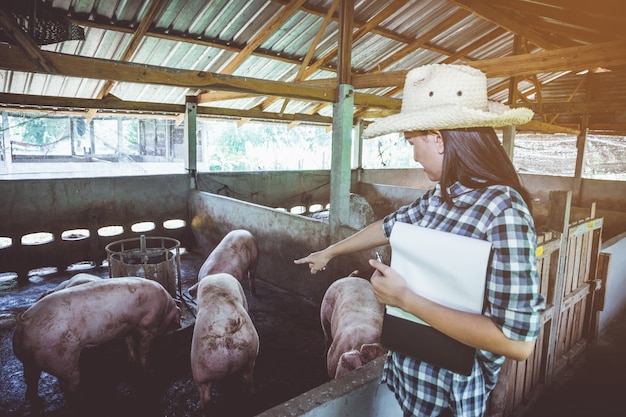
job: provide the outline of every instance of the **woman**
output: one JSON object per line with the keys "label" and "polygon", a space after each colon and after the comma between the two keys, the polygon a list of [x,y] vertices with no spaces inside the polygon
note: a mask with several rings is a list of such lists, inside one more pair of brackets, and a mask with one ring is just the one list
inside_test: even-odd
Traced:
{"label": "woman", "polygon": [[513,165],[503,149],[492,127],[527,123],[532,117],[532,111],[488,104],[484,73],[466,66],[434,64],[414,69],[407,74],[401,113],[376,121],[366,129],[364,136],[371,137],[393,132],[404,132],[405,138],[413,147],[414,159],[421,164],[430,180],[437,182],[436,186],[412,203],[399,209],[342,241],[294,262],[309,265],[311,273],[321,271],[334,256],[373,248],[387,243],[395,222],[403,222],[490,241],[494,253],[487,271],[484,314],[467,313],[445,307],[420,296],[408,289],[405,279],[389,266],[372,259],[369,264],[376,270],[371,279],[373,289],[380,302],[412,313],[446,335],[477,349],[471,374],[467,377],[393,351],[387,356],[382,379],[394,394],[405,416],[480,416],[484,414],[488,396],[495,386],[500,369],[506,357],[522,361],[532,353],[540,326],[540,315],[546,304],[539,291],[539,280],[535,265],[536,236],[528,195],[521,183]]}

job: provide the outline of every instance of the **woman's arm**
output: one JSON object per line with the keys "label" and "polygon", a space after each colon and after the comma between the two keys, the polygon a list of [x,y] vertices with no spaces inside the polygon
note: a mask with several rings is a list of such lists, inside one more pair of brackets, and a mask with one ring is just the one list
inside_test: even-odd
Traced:
{"label": "woman's arm", "polygon": [[294,264],[303,264],[308,263],[312,274],[324,269],[329,261],[336,256],[346,254],[353,253],[377,247],[389,243],[384,235],[382,229],[382,220],[378,220],[347,238],[329,246],[321,251],[312,253],[306,257],[300,259],[294,260]]}
{"label": "woman's arm", "polygon": [[370,260],[370,265],[376,269],[371,279],[373,289],[379,301],[384,304],[398,307],[412,314],[429,323],[432,327],[453,338],[470,346],[506,356],[515,360],[524,360],[533,352],[535,341],[518,341],[507,338],[489,317],[478,314],[464,312],[446,307],[420,296],[409,289],[404,278],[389,266],[375,260]]}

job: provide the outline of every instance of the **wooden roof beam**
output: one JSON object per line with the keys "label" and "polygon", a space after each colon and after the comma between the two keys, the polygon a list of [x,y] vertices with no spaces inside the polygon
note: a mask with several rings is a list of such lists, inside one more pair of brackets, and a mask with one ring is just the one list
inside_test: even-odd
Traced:
{"label": "wooden roof beam", "polygon": [[[520,12],[527,15],[540,16],[545,19],[564,23],[571,27],[572,32],[582,28],[593,29],[599,34],[601,33],[614,35],[622,38],[626,38],[626,23],[624,17],[611,13],[611,20],[594,13],[590,13],[586,12],[576,5],[570,0],[561,4],[548,4],[539,2],[519,1],[514,1],[506,0],[498,3],[496,7],[513,12]],[[588,3],[595,7],[596,3]],[[550,3],[555,3],[554,0]]]}
{"label": "wooden roof beam", "polygon": [[18,46],[37,68],[51,74],[57,73],[57,71],[53,64],[48,60],[34,40],[26,33],[22,29],[17,23],[11,14],[0,8],[0,24],[8,35],[12,38]]}
{"label": "wooden roof beam", "polygon": [[466,18],[470,13],[461,9],[422,35],[406,45],[404,47],[387,58],[380,63],[373,72],[381,72],[396,62],[414,52],[420,48],[434,37],[455,24]]}
{"label": "wooden roof beam", "polygon": [[[287,97],[309,101],[334,102],[336,95],[336,89],[308,85],[304,83],[291,83],[212,73],[202,71],[184,70],[84,57],[42,51],[43,55],[57,68],[60,75],[81,78],[104,79],[113,79],[117,81],[175,86],[186,88],[221,90],[260,95]],[[7,45],[0,44],[0,68],[18,71],[45,73],[19,52],[18,48]],[[355,93],[354,104],[394,109],[399,109],[400,104],[399,100],[369,94]]]}
{"label": "wooden roof beam", "polygon": [[[131,59],[154,20],[155,15],[160,11],[164,0],[152,0],[147,10],[136,31],[132,35],[129,43],[123,52],[120,61],[127,62]],[[100,99],[108,95],[112,90],[115,84],[115,80],[107,80],[104,85],[98,93],[96,98]],[[95,110],[89,110],[87,117],[87,121],[89,122],[95,114]]]}
{"label": "wooden roof beam", "polygon": [[[300,81],[303,79],[306,69],[311,61],[327,26],[335,12],[341,0],[334,0],[328,12],[317,31],[316,35],[309,48],[299,68],[298,72],[292,81]],[[269,97],[260,104],[261,109],[265,109],[278,99],[277,97]],[[289,99],[285,99],[282,104],[281,113],[284,112],[289,102]]]}
{"label": "wooden roof beam", "polygon": [[565,45],[561,44],[564,40],[557,40],[553,37],[544,35],[544,34],[534,30],[493,7],[489,2],[482,0],[450,0],[450,1],[467,10],[498,26],[500,26],[513,33],[524,37],[542,48],[547,50],[560,48],[564,46],[570,46],[574,44],[570,42]]}
{"label": "wooden roof beam", "polygon": [[249,41],[246,45],[226,66],[221,72],[224,74],[232,74],[258,47],[283,25],[285,21],[289,19],[307,0],[293,0],[283,9],[278,13],[258,32],[254,38]]}
{"label": "wooden roof beam", "polygon": [[[63,111],[71,111],[77,113],[76,109],[95,109],[135,113],[139,111],[144,112],[167,114],[172,117],[185,112],[185,105],[165,104],[159,103],[127,101],[107,97],[100,99],[68,98],[52,96],[41,96],[0,93],[0,103],[16,106],[14,111],[24,111],[17,106],[32,106]],[[332,117],[327,117],[300,113],[296,114],[287,114],[273,113],[256,110],[243,110],[213,107],[197,106],[197,115],[284,121],[292,122],[296,121],[326,124],[332,124]]]}
{"label": "wooden roof beam", "polygon": [[[478,61],[473,61],[467,64],[483,71],[490,78],[498,77],[529,76],[536,74],[566,71],[577,71],[600,66],[607,68],[626,65],[626,41],[619,40],[600,44],[580,46],[559,49]],[[353,81],[355,89],[388,87],[395,86],[403,86],[407,70],[368,74],[354,74]]]}
{"label": "wooden roof beam", "polygon": [[462,59],[473,51],[479,48],[501,36],[507,33],[506,30],[500,27],[496,27],[485,35],[463,48],[444,59],[441,63],[447,64],[451,64],[460,59]]}

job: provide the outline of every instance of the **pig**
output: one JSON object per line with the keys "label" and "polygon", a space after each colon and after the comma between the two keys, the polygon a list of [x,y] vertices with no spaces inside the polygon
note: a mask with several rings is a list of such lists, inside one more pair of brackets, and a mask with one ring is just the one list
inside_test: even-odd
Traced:
{"label": "pig", "polygon": [[98,276],[86,273],[79,273],[68,279],[62,282],[53,289],[47,291],[40,296],[38,300],[54,292],[67,288],[91,282],[97,281],[103,279]]}
{"label": "pig", "polygon": [[[255,276],[258,258],[258,246],[255,238],[249,231],[241,229],[230,231],[210,254],[201,267],[198,274],[198,281],[209,274],[222,273],[227,273],[235,277],[240,283],[244,278],[247,275],[251,293],[254,297],[256,295]],[[196,282],[188,291],[191,296],[195,298],[198,284]]]}
{"label": "pig", "polygon": [[384,307],[377,299],[368,280],[355,276],[356,271],[349,276],[339,279],[331,284],[325,292],[320,309],[320,318],[326,346],[327,373],[330,378],[338,378],[355,369],[388,352],[381,346],[381,333],[384,311]]}
{"label": "pig", "polygon": [[200,407],[204,414],[212,400],[211,393],[212,384],[231,376],[239,377],[252,393],[254,392],[253,381],[253,372],[259,349],[259,338],[255,327],[247,311],[248,305],[242,286],[234,276],[226,273],[218,273],[203,277],[198,284],[197,298],[198,310],[192,337],[191,354],[191,366],[193,379],[199,391]]}
{"label": "pig", "polygon": [[138,277],[107,278],[66,288],[43,297],[18,316],[12,340],[14,354],[23,363],[27,400],[38,400],[38,382],[42,370],[56,377],[65,393],[76,394],[80,382],[79,357],[83,348],[94,347],[119,337],[124,337],[128,348],[131,362],[138,362],[144,370],[148,370],[148,354],[152,343],[157,335],[168,333],[180,327],[181,311],[176,302],[158,282]]}

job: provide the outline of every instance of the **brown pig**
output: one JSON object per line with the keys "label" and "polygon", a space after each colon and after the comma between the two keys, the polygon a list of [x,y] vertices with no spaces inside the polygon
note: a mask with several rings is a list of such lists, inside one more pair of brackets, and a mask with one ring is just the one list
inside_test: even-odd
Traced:
{"label": "brown pig", "polygon": [[181,311],[175,301],[158,282],[138,277],[125,277],[99,280],[67,288],[52,293],[40,299],[18,317],[13,337],[13,352],[23,365],[27,399],[38,399],[38,380],[42,370],[57,377],[62,388],[70,393],[76,392],[80,382],[79,357],[83,348],[94,347],[119,337],[125,337],[132,363],[138,360],[142,368],[147,369],[149,349],[155,337],[180,327]]}
{"label": "brown pig", "polygon": [[386,353],[386,349],[381,346],[381,333],[384,311],[384,307],[377,299],[374,294],[369,280],[351,275],[340,279],[330,285],[323,298],[320,310],[320,318],[327,350],[327,371],[330,378],[338,378],[351,371]]}
{"label": "brown pig", "polygon": [[197,300],[198,310],[192,338],[191,355],[191,368],[194,381],[198,388],[201,409],[206,413],[206,407],[211,401],[211,385],[230,376],[240,376],[242,381],[253,391],[253,372],[259,348],[259,336],[247,311],[247,303],[243,289],[238,280],[230,274],[219,273],[203,277],[198,284]]}
{"label": "brown pig", "polygon": [[[204,277],[211,274],[222,273],[227,273],[235,277],[239,282],[243,282],[244,277],[248,276],[248,281],[252,295],[256,295],[255,280],[255,276],[258,258],[258,246],[253,234],[246,230],[240,229],[231,231],[227,234],[210,254],[201,267],[198,276],[198,282]],[[189,293],[192,297],[196,297],[197,287],[197,283],[188,289]]]}

